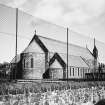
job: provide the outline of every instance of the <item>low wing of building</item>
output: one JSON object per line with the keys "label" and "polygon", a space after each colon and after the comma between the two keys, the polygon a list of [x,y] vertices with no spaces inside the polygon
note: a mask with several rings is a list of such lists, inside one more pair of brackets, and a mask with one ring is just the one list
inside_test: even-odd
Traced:
{"label": "low wing of building", "polygon": [[72,78],[72,79],[75,78],[83,78],[85,77],[85,73],[89,73],[90,71],[89,67],[83,60],[80,56],[69,55],[68,58],[68,73],[67,70],[67,55],[65,54],[61,54],[55,53],[53,57],[51,58],[50,63],[50,73],[49,73],[51,78],[54,79],[61,78],[59,79],[66,78],[67,78],[67,74],[69,79]]}
{"label": "low wing of building", "polygon": [[[47,71],[51,70],[51,68],[58,70],[57,68],[62,68],[62,64],[64,66],[65,64],[65,69],[63,66],[62,73],[63,73],[61,77],[59,76],[57,77],[62,78],[67,78],[67,74],[63,72],[67,72],[66,63],[67,65],[67,44],[63,42],[48,38],[43,37],[41,36],[35,35],[32,39],[29,44],[26,48],[21,54],[21,63],[23,74],[23,78],[26,79],[40,79],[44,78],[45,75]],[[69,45],[69,62],[68,64],[69,68],[69,72],[75,71],[79,71],[78,74],[78,75],[74,73],[68,74],[69,76],[69,78],[82,78],[85,76],[82,73],[88,72],[88,70],[92,71],[90,69],[92,65],[92,62],[94,59],[93,55],[90,52],[87,48],[84,48],[76,45],[70,44]],[[62,60],[63,62],[61,65],[57,59],[55,59],[55,61],[50,66],[50,62],[53,57],[54,58],[55,53],[56,55],[57,53]],[[79,74],[80,70],[83,71],[83,72]],[[47,73],[47,77],[50,77],[50,75],[48,76],[49,73]],[[81,74],[82,76],[79,75]],[[76,76],[71,76],[74,75]]]}

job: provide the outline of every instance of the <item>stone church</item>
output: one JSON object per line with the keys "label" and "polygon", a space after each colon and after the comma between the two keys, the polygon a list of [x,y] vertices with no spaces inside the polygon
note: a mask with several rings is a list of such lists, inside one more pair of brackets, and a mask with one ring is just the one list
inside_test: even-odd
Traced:
{"label": "stone church", "polygon": [[[69,44],[68,47],[68,67],[67,64],[67,43],[66,43],[56,40],[44,37],[38,35],[34,35],[34,36],[27,47],[26,47],[24,51],[19,55],[17,64],[18,70],[17,72],[18,78],[21,73],[21,78],[26,79],[68,79],[80,79],[85,78],[85,74],[88,73],[92,72],[92,71],[94,67],[94,56],[92,52],[86,47],[86,48],[72,44]],[[15,60],[11,61],[14,62],[14,61]]]}

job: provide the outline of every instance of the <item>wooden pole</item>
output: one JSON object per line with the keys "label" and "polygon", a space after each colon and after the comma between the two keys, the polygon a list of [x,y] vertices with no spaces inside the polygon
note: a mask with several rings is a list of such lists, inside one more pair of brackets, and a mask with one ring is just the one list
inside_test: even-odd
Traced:
{"label": "wooden pole", "polygon": [[69,31],[67,27],[67,82],[68,80],[68,31]]}
{"label": "wooden pole", "polygon": [[15,54],[15,67],[16,65],[15,74],[15,78],[16,80],[17,68],[17,41],[18,29],[18,8],[16,8],[16,47],[15,51],[16,49]]}
{"label": "wooden pole", "polygon": [[[94,57],[94,80],[95,78],[95,74],[96,70],[95,61],[95,54]],[[94,39],[94,49],[95,47],[95,37]]]}

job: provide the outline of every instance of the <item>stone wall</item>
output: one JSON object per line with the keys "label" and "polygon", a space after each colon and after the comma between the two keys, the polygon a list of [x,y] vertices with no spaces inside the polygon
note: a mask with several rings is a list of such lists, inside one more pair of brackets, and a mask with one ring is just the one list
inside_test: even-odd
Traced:
{"label": "stone wall", "polygon": [[50,71],[50,78],[53,79],[63,79],[63,68],[51,68]]}
{"label": "stone wall", "polygon": [[[43,74],[45,71],[45,54],[43,53],[26,53],[28,54],[24,54],[22,62],[23,68],[23,79],[42,79],[43,78]],[[32,57],[33,59],[33,67],[31,67],[31,62],[32,64],[31,59]]]}

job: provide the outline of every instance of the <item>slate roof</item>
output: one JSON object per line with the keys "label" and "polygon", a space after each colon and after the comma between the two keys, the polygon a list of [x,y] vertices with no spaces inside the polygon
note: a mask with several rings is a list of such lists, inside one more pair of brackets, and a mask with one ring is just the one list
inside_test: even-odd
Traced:
{"label": "slate roof", "polygon": [[[94,59],[90,51],[86,48],[81,47],[73,44],[69,44],[69,54],[68,63],[69,61],[68,65],[70,66],[81,67],[89,67],[84,61],[82,58],[89,59]],[[62,59],[67,65],[67,44],[63,42],[56,40],[40,36],[37,35],[37,36],[41,41],[47,49],[49,52],[54,53],[58,53],[59,55]],[[21,61],[20,60],[20,55],[18,55],[17,58],[17,62]],[[15,61],[15,57],[14,57],[11,62],[12,63],[16,62]]]}
{"label": "slate roof", "polygon": [[[37,37],[43,42],[44,46],[45,45],[49,52],[54,52],[52,53],[58,52],[56,53],[60,54],[58,53],[67,54],[67,44],[64,42],[63,42],[56,40],[44,37],[40,36]],[[83,47],[78,46],[73,44],[69,44],[69,50],[68,48],[69,55],[80,56],[86,59],[94,59],[92,55],[88,49]]]}
{"label": "slate roof", "polygon": [[[89,67],[83,60],[80,56],[68,55],[68,66],[79,67],[84,67],[89,68]],[[59,54],[62,59],[63,59],[66,64],[67,64],[67,55],[65,54]]]}
{"label": "slate roof", "polygon": [[[70,55],[68,57],[68,66],[75,67],[80,67],[89,68],[89,67],[84,61],[82,58],[83,57],[78,56]],[[50,65],[52,65],[55,61],[56,60],[63,66],[61,67],[66,67],[67,65],[67,55],[65,54],[61,54],[55,53],[51,59],[50,60]]]}

